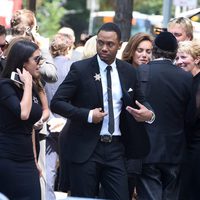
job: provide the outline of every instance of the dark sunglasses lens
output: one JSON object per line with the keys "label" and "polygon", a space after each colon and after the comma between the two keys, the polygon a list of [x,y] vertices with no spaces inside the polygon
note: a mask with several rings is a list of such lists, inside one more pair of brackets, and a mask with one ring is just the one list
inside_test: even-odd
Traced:
{"label": "dark sunglasses lens", "polygon": [[35,29],[37,32],[39,30],[39,26],[36,26]]}
{"label": "dark sunglasses lens", "polygon": [[44,58],[42,56],[38,56],[34,58],[35,61],[38,66],[38,64],[41,65],[44,63]]}

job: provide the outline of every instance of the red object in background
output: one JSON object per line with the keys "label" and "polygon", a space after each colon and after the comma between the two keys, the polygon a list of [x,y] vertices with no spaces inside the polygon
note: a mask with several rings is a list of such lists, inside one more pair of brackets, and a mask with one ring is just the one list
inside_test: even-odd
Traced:
{"label": "red object in background", "polygon": [[0,10],[0,24],[6,26],[4,27],[9,28],[10,26],[10,20],[13,14],[13,13],[22,8],[22,0],[0,0],[1,9]]}

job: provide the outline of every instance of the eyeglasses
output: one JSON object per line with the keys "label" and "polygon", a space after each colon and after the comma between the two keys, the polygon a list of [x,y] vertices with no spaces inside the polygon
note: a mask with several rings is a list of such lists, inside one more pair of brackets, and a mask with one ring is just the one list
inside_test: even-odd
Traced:
{"label": "eyeglasses", "polygon": [[39,26],[37,24],[35,28],[36,32],[39,30]]}
{"label": "eyeglasses", "polygon": [[33,57],[33,59],[36,63],[38,65],[42,65],[45,61],[45,57],[44,59],[41,55],[39,56]]}

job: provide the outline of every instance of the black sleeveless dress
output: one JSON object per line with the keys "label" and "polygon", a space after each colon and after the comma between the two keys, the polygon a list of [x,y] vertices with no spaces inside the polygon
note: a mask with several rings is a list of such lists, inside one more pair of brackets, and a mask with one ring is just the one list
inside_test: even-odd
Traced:
{"label": "black sleeveless dress", "polygon": [[39,178],[39,174],[35,164],[33,151],[32,138],[32,128],[34,123],[40,119],[42,114],[42,110],[39,99],[35,92],[33,90],[33,99],[31,112],[28,120],[21,120],[20,115],[21,111],[20,106],[20,102],[22,98],[23,93],[23,89],[15,85],[14,82],[9,79],[1,79],[0,82],[0,192],[4,194],[11,200],[41,200],[41,195]]}

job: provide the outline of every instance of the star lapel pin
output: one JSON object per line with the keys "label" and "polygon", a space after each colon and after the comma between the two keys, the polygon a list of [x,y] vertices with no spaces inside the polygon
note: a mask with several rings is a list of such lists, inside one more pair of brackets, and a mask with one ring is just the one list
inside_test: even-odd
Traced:
{"label": "star lapel pin", "polygon": [[99,74],[95,73],[95,77],[94,75],[95,81],[101,81],[101,76],[99,72]]}

